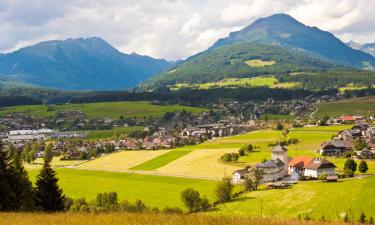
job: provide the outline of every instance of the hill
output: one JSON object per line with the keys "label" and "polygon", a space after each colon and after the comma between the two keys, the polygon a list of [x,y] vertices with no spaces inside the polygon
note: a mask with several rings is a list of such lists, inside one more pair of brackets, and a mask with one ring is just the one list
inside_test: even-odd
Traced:
{"label": "hill", "polygon": [[134,53],[130,54],[125,54],[120,52],[102,39],[95,37],[84,39],[83,38],[51,41],[42,42],[33,46],[23,48],[17,51],[0,56],[0,74],[13,83],[26,83],[33,86],[37,86],[67,90],[117,90],[132,87],[146,79],[170,67],[170,63],[162,59],[156,59],[146,56],[142,56]]}
{"label": "hill", "polygon": [[340,67],[335,64],[315,56],[309,55],[298,50],[277,46],[254,44],[256,43],[233,43],[216,48],[212,48],[188,59],[170,70],[152,78],[143,83],[141,87],[147,89],[182,83],[194,84],[198,83],[215,82],[227,78],[242,78],[253,77],[261,75],[286,74],[293,72],[310,71],[320,71]]}
{"label": "hill", "polygon": [[262,44],[268,44],[284,46],[301,49],[310,53],[319,55],[336,62],[344,65],[353,66],[359,68],[369,68],[374,69],[375,65],[375,58],[368,54],[351,48],[337,38],[332,34],[315,27],[306,26],[287,14],[276,14],[269,17],[259,19],[249,25],[238,31],[230,33],[228,37],[219,40],[210,48],[215,48],[237,42],[254,42]]}

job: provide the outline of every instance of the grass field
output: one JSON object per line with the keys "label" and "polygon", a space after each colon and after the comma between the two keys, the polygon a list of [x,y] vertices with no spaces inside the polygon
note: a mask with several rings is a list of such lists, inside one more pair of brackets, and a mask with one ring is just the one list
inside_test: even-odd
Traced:
{"label": "grass field", "polygon": [[192,107],[175,105],[173,106],[164,106],[154,105],[149,102],[102,102],[98,103],[78,104],[50,105],[52,106],[43,105],[27,106],[4,107],[0,109],[0,116],[3,116],[9,113],[27,113],[42,118],[50,117],[54,117],[58,111],[80,110],[90,119],[103,118],[107,118],[118,119],[122,116],[127,117],[137,117],[139,118],[152,116],[157,117],[161,117],[167,112],[173,112],[177,110],[182,110],[184,109],[196,113],[207,111],[207,109],[201,108]]}
{"label": "grass field", "polygon": [[251,67],[262,67],[274,65],[277,62],[273,60],[269,61],[265,61],[260,59],[252,59],[254,60],[249,60],[245,61],[245,65],[246,64]]}
{"label": "grass field", "polygon": [[0,219],[4,224],[19,225],[230,225],[301,225],[342,225],[348,223],[338,222],[330,222],[308,221],[285,219],[259,218],[239,216],[212,216],[197,214],[186,215],[146,213],[128,213],[118,212],[116,213],[97,213],[93,214],[81,213],[0,213]]}
{"label": "grass field", "polygon": [[362,211],[368,216],[375,216],[375,212],[374,208],[375,204],[374,192],[375,182],[375,177],[369,177],[369,178],[345,180],[335,183],[325,183],[320,181],[306,182],[301,182],[295,185],[290,189],[261,190],[248,193],[233,201],[219,206],[219,210],[211,213],[217,214],[217,213],[229,215],[241,215],[260,216],[261,204],[263,216],[292,217],[296,218],[300,214],[302,217],[309,213],[313,218],[318,219],[323,216],[328,219],[337,220],[344,213],[352,211],[356,220]]}
{"label": "grass field", "polygon": [[151,171],[163,166],[185,155],[190,153],[192,150],[188,149],[186,149],[180,148],[182,149],[177,149],[169,151],[166,153],[152,159],[148,161],[146,161],[131,168],[129,169],[136,170],[140,170]]}
{"label": "grass field", "polygon": [[146,161],[151,160],[156,157],[167,154],[171,150],[162,150],[154,151],[142,150],[137,151],[121,151],[117,152],[104,156],[98,158],[76,166],[76,168],[85,169],[101,170],[110,171],[123,171],[140,164]]}
{"label": "grass field", "polygon": [[318,105],[318,110],[314,115],[315,117],[320,118],[327,116],[335,117],[337,116],[357,114],[366,115],[374,115],[375,113],[375,96],[368,96],[370,97],[355,98],[343,100],[342,101],[323,103]]}
{"label": "grass field", "polygon": [[[150,206],[163,208],[167,206],[180,207],[184,207],[180,200],[180,192],[185,189],[190,187],[200,191],[201,194],[207,196],[212,202],[214,195],[214,190],[216,182],[207,180],[191,179],[150,175],[131,174],[115,172],[97,171],[62,168],[56,169],[59,180],[59,184],[64,191],[64,194],[75,199],[83,197],[90,201],[95,199],[97,193],[114,191],[117,192],[120,200],[128,200],[132,202],[138,199],[140,199]],[[29,170],[31,180],[34,180],[39,170]]]}
{"label": "grass field", "polygon": [[161,173],[175,175],[180,176],[184,176],[203,177],[220,179],[227,176],[231,176],[231,173],[235,170],[242,168],[244,165],[225,164],[220,162],[220,158],[224,153],[228,153],[237,152],[237,148],[232,149],[201,149],[195,150],[186,155],[175,160],[167,164],[156,169],[155,171]]}
{"label": "grass field", "polygon": [[[274,143],[282,138],[280,131],[270,130],[261,130],[246,134],[212,140],[206,142],[198,145],[182,147],[145,162],[130,169],[139,170],[145,170],[154,171],[165,174],[184,176],[220,178],[226,175],[230,175],[233,171],[246,165],[252,165],[258,163],[264,159],[269,159],[271,155],[269,144]],[[343,125],[341,126],[329,126],[321,127],[299,128],[291,129],[288,138],[298,138],[300,143],[288,146],[288,155],[294,157],[303,155],[308,156],[320,156],[315,151],[319,149],[322,142],[328,140],[339,131],[350,127],[350,125]],[[221,162],[220,158],[224,153],[231,152],[235,152],[244,145],[249,143],[255,146],[255,151],[245,156],[241,157],[237,163],[225,163]],[[337,165],[337,169],[340,173],[346,159],[329,159]],[[375,173],[375,161],[368,161],[369,168],[369,173]]]}
{"label": "grass field", "polygon": [[108,130],[89,130],[88,133],[87,139],[92,140],[104,139],[113,137],[115,135],[129,134],[131,132],[137,130],[143,130],[143,127],[141,126],[132,126],[128,127],[118,127]]}
{"label": "grass field", "polygon": [[296,82],[285,82],[279,83],[277,79],[273,76],[257,76],[259,77],[245,78],[228,78],[215,82],[211,82],[200,84],[178,84],[171,86],[170,85],[171,90],[178,90],[182,88],[208,89],[218,87],[256,87],[267,86],[273,88],[294,88],[296,87],[300,84]]}

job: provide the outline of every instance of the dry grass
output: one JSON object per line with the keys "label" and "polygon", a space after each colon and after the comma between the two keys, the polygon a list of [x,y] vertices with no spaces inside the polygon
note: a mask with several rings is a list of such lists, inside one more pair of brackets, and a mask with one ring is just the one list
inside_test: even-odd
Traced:
{"label": "dry grass", "polygon": [[225,176],[230,176],[233,171],[243,167],[243,164],[239,164],[238,166],[224,164],[220,162],[220,158],[224,153],[228,153],[237,152],[239,148],[231,148],[227,149],[199,149],[195,150],[184,156],[164,166],[157,169],[156,172],[174,175],[183,176],[204,177],[215,178],[219,179]]}
{"label": "dry grass", "polygon": [[270,66],[276,63],[277,62],[273,60],[269,61],[264,61],[260,59],[252,59],[254,60],[249,60],[245,61],[246,64],[251,67],[261,67]]}
{"label": "dry grass", "polygon": [[79,165],[74,168],[87,169],[99,170],[116,171],[123,171],[140,164],[150,160],[163,154],[169,152],[169,150],[161,150],[155,151],[142,150],[138,151],[122,151],[110,154],[85,163]]}
{"label": "dry grass", "polygon": [[259,218],[249,217],[237,217],[215,216],[208,216],[195,214],[191,215],[171,215],[147,213],[110,213],[96,214],[74,213],[55,213],[51,214],[39,213],[0,213],[0,224],[3,225],[230,225],[228,224],[235,225],[342,225],[342,222],[319,222],[284,219]]}

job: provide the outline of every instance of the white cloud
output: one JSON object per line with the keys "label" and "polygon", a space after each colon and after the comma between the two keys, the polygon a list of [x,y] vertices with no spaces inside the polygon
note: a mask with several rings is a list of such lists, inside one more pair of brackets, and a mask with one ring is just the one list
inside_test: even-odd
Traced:
{"label": "white cloud", "polygon": [[290,14],[305,24],[318,27],[331,32],[346,41],[351,39],[362,42],[375,42],[375,15],[373,11],[375,4],[374,0],[303,0],[299,1],[289,0],[278,1],[268,0],[188,0],[162,0],[158,1],[148,0],[35,0],[0,0],[0,31],[3,35],[0,44],[0,51],[8,51],[50,39],[63,39],[71,37],[81,37],[98,36],[103,38],[123,52],[132,52],[170,59],[183,58],[204,50],[218,39],[227,35],[230,31],[234,31],[249,24],[258,18],[281,12]]}

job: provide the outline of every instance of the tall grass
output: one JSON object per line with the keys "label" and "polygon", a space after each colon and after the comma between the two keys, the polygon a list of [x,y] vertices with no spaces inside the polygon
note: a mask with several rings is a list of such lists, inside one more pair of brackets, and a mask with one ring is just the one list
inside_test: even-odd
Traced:
{"label": "tall grass", "polygon": [[331,222],[309,221],[282,219],[261,218],[247,217],[241,217],[209,216],[197,214],[187,215],[171,215],[155,213],[103,213],[97,214],[75,213],[53,213],[49,214],[43,213],[0,213],[0,224],[3,225],[338,225],[345,224],[342,222]]}

